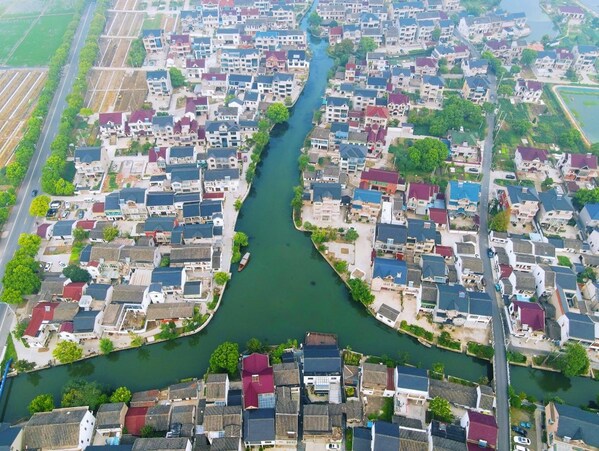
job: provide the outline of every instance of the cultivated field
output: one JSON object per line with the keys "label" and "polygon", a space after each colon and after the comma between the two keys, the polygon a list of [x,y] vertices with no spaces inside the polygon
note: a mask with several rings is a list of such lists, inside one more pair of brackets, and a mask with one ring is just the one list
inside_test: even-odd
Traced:
{"label": "cultivated field", "polygon": [[132,40],[132,38],[106,38],[102,37],[99,42],[100,48],[100,57],[97,66],[100,67],[111,68],[109,67],[118,68],[127,67],[127,58]]}
{"label": "cultivated field", "polygon": [[45,70],[0,70],[0,166],[4,166],[8,161],[15,147],[18,143],[22,135],[24,125],[36,103],[37,98],[43,86],[46,76]]}
{"label": "cultivated field", "polygon": [[160,13],[155,15],[146,17],[143,23],[142,29],[164,29],[165,33],[176,32],[177,15]]}
{"label": "cultivated field", "polygon": [[116,1],[113,8],[115,10],[136,10],[138,5],[138,0],[116,0]]}
{"label": "cultivated field", "polygon": [[145,71],[128,69],[117,69],[113,70],[99,69],[92,69],[90,82],[86,99],[86,106],[90,108],[95,112],[126,111],[131,111],[141,108],[147,94],[147,88],[145,78]]}
{"label": "cultivated field", "polygon": [[46,64],[61,43],[66,28],[73,16],[74,0],[0,0],[0,64],[12,66],[42,66]]}
{"label": "cultivated field", "polygon": [[113,11],[107,14],[107,21],[103,35],[109,37],[130,37],[135,38],[139,37],[143,22],[144,22],[145,13],[141,12],[138,13],[132,12]]}

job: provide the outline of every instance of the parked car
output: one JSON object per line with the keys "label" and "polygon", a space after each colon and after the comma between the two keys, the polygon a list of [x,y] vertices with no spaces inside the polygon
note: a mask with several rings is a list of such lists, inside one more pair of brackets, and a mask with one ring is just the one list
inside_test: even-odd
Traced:
{"label": "parked car", "polygon": [[31,193],[33,198],[34,198],[38,195],[38,191],[39,190],[35,189],[31,191],[33,192]]}
{"label": "parked car", "polygon": [[498,283],[494,285],[495,289],[497,292],[501,292],[501,287]]}
{"label": "parked car", "polygon": [[57,201],[52,201],[49,205],[50,208],[53,209],[58,209],[62,205],[61,201],[55,200]]}
{"label": "parked car", "polygon": [[77,214],[78,219],[83,219],[85,212],[83,210],[79,210]]}
{"label": "parked car", "polygon": [[504,177],[507,179],[512,180],[516,179],[516,176],[513,174],[508,174]]}
{"label": "parked car", "polygon": [[489,258],[493,258],[495,254],[492,248],[488,248],[487,251],[487,255]]}
{"label": "parked car", "polygon": [[65,209],[70,209],[70,203],[69,201],[65,201],[64,205]]}
{"label": "parked car", "polygon": [[69,213],[69,211],[63,211],[62,215],[61,213],[61,218],[64,219],[68,217]]}
{"label": "parked car", "polygon": [[517,445],[514,446],[514,451],[530,451],[529,448],[523,446]]}
{"label": "parked car", "polygon": [[531,443],[530,439],[520,436],[515,436],[514,438],[514,442],[518,444],[523,445],[529,446]]}
{"label": "parked car", "polygon": [[51,269],[52,263],[50,262],[39,262],[42,263],[44,266],[44,271],[49,271]]}
{"label": "parked car", "polygon": [[520,422],[520,426],[521,428],[530,429],[532,426],[530,422],[526,422],[522,421],[524,422]]}
{"label": "parked car", "polygon": [[340,449],[340,445],[338,444],[332,443],[328,443],[330,444],[327,444],[326,448],[330,450],[336,449]]}
{"label": "parked car", "polygon": [[514,424],[511,428],[515,433],[520,435],[523,436],[527,436],[527,431],[520,427],[515,425]]}

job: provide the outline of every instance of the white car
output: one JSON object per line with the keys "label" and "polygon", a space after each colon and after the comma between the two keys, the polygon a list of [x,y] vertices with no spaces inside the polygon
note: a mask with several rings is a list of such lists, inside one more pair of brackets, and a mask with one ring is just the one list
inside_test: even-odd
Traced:
{"label": "white car", "polygon": [[514,442],[521,445],[530,445],[531,443],[530,439],[523,437],[519,436],[515,436],[514,438]]}
{"label": "white car", "polygon": [[65,201],[64,205],[65,209],[70,209],[70,203],[69,201]]}
{"label": "white car", "polygon": [[514,446],[514,451],[530,451],[529,448],[523,446],[517,445]]}

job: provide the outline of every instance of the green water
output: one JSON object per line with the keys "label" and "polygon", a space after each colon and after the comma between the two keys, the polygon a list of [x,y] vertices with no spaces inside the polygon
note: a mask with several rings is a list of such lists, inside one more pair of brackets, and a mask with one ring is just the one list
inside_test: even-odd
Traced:
{"label": "green water", "polygon": [[[54,393],[57,404],[61,388],[70,377],[82,377],[97,381],[110,387],[125,385],[134,390],[162,387],[186,377],[198,377],[204,375],[210,354],[217,345],[228,339],[243,344],[253,336],[273,345],[290,337],[301,339],[307,330],[337,333],[342,346],[348,345],[361,352],[397,358],[408,355],[412,363],[427,366],[439,361],[444,362],[447,373],[472,380],[491,375],[489,364],[463,355],[422,346],[407,336],[400,335],[377,321],[351,300],[346,289],[329,266],[314,249],[308,236],[296,231],[292,224],[290,202],[292,194],[291,188],[298,183],[297,158],[305,136],[310,131],[313,112],[320,104],[331,62],[326,53],[326,43],[313,41],[311,45],[313,56],[309,80],[288,124],[276,129],[249,197],[243,206],[237,229],[249,233],[252,258],[246,270],[241,273],[235,272],[215,318],[204,331],[194,336],[92,359],[68,366],[61,366],[9,379],[0,409],[0,415],[6,422],[27,416],[27,404],[39,393]],[[532,378],[527,371],[517,368],[512,371],[512,382],[517,389],[535,392],[553,389],[536,375]],[[558,395],[579,405],[578,397],[587,400],[593,398],[597,385],[583,379],[577,382],[576,395],[570,390]],[[558,381],[553,390],[568,388],[567,383],[550,373],[551,381]]]}
{"label": "green water", "polygon": [[556,88],[556,92],[563,101],[588,140],[592,143],[599,143],[599,128],[596,124],[596,119],[599,115],[599,89],[581,87],[561,86]]}

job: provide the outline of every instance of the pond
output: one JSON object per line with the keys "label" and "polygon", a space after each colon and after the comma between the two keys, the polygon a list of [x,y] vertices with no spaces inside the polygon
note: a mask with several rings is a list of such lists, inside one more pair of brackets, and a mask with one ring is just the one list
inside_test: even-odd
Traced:
{"label": "pond", "polygon": [[599,143],[599,128],[597,125],[597,119],[599,116],[599,88],[566,86],[558,86],[555,89],[557,95],[563,102],[562,106],[574,121],[580,128],[585,137],[592,143]]}

